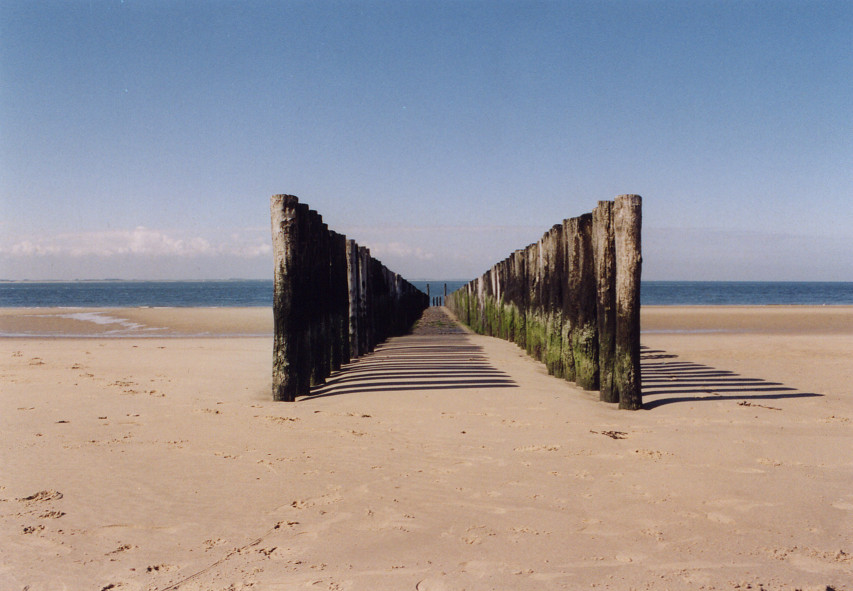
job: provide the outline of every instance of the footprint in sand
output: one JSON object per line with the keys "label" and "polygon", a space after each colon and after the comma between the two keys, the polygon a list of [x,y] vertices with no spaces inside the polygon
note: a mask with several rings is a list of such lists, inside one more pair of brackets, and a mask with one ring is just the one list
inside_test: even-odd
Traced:
{"label": "footprint in sand", "polygon": [[486,537],[496,536],[496,532],[490,530],[485,526],[472,526],[467,529],[466,534],[459,539],[469,545],[480,545]]}
{"label": "footprint in sand", "polygon": [[56,500],[63,498],[63,494],[61,492],[53,490],[43,490],[26,497],[18,499],[19,501],[28,502],[40,502]]}
{"label": "footprint in sand", "polygon": [[534,445],[519,447],[514,448],[514,451],[523,452],[536,452],[545,451],[549,452],[558,451],[562,448],[559,444],[554,444],[550,445]]}
{"label": "footprint in sand", "polygon": [[108,556],[118,554],[133,550],[139,547],[131,544],[124,544],[104,555]]}
{"label": "footprint in sand", "polygon": [[39,518],[44,519],[57,519],[67,514],[61,511],[49,511],[40,515]]}
{"label": "footprint in sand", "polygon": [[225,539],[219,538],[209,539],[204,541],[203,544],[206,551],[226,543]]}
{"label": "footprint in sand", "polygon": [[449,589],[442,579],[435,577],[431,577],[426,579],[425,579],[418,582],[415,587],[416,591],[446,591]]}
{"label": "footprint in sand", "polygon": [[42,531],[45,529],[45,525],[39,525],[37,526],[25,526],[22,531],[23,534],[32,534],[37,532]]}
{"label": "footprint in sand", "polygon": [[[297,417],[277,416],[264,416],[263,418],[271,422],[279,424],[286,424],[291,422],[295,422],[301,420]],[[259,415],[255,415],[255,418],[259,418]]]}

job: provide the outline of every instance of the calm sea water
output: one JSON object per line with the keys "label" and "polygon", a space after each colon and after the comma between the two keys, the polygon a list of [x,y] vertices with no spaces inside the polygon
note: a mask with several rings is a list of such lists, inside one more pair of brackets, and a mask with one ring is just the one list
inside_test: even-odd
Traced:
{"label": "calm sea water", "polygon": [[[273,285],[272,280],[252,280],[248,281],[228,281],[156,282],[152,281],[82,282],[0,282],[0,307],[263,307],[272,305]],[[853,282],[682,282],[651,281],[642,283],[642,305],[853,305]],[[412,281],[414,285],[426,293],[428,283],[431,295],[438,296],[443,294],[445,282],[449,293],[464,285],[465,281]]]}
{"label": "calm sea water", "polygon": [[853,305],[853,282],[690,282],[651,281],[641,283],[641,300],[643,305]]}
{"label": "calm sea water", "polygon": [[0,283],[0,307],[243,307],[272,306],[273,280],[252,281],[170,281],[166,282],[150,281],[118,281],[46,282],[42,283],[30,282]]}

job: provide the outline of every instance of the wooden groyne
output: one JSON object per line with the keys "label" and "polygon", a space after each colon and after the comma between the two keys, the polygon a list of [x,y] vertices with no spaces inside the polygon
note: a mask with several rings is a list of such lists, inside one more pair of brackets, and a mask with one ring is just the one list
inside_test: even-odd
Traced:
{"label": "wooden groyne", "polygon": [[320,215],[291,195],[272,195],[271,201],[272,240],[275,264],[274,281],[274,305],[273,398],[278,401],[293,401],[298,396],[309,395],[311,387],[323,384],[326,377],[346,363],[373,350],[376,345],[389,337],[405,333],[429,304],[429,298],[399,275],[391,271],[371,256],[368,249],[329,229]]}
{"label": "wooden groyne", "polygon": [[537,242],[515,252],[481,276],[446,297],[446,305],[477,333],[500,337],[516,343],[547,366],[549,373],[576,383],[586,390],[599,390],[602,401],[619,403],[619,408],[636,409],[642,408],[640,363],[641,196],[620,195],[613,201],[601,201],[593,212],[556,224]]}

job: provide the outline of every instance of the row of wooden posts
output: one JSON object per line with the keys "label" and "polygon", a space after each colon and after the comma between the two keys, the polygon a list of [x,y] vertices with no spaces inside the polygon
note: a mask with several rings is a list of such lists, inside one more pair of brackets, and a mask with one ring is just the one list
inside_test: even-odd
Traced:
{"label": "row of wooden posts", "polygon": [[447,296],[447,283],[444,283],[444,288],[443,295],[439,296],[432,296],[430,293],[430,285],[431,284],[427,283],[426,288],[426,293],[429,299],[430,305],[432,307],[436,307],[443,306],[445,300]]}
{"label": "row of wooden posts", "polygon": [[275,264],[274,281],[274,305],[273,398],[279,401],[293,401],[296,397],[310,394],[310,388],[324,383],[326,377],[346,363],[373,350],[378,343],[407,331],[429,304],[429,297],[372,257],[368,249],[329,229],[320,215],[291,195],[273,195],[271,199],[272,238]]}
{"label": "row of wooden posts", "polygon": [[446,305],[465,323],[478,333],[500,337],[516,343],[547,366],[549,373],[573,382],[588,390],[599,390],[602,401],[619,403],[621,409],[638,409],[642,407],[640,358],[641,196],[621,194],[612,201],[601,201],[592,213],[565,220],[552,228],[536,243],[514,253],[481,276],[446,297]]}

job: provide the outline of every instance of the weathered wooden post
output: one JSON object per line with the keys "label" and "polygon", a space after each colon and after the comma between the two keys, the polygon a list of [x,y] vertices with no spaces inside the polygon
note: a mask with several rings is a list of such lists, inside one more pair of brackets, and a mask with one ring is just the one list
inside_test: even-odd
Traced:
{"label": "weathered wooden post", "polygon": [[370,254],[368,249],[364,247],[359,247],[358,252],[358,271],[360,284],[358,308],[359,310],[359,351],[361,356],[372,351],[371,342],[372,329],[369,325],[369,317],[368,302],[370,297],[368,293],[370,284],[369,279],[370,266],[369,265]]}
{"label": "weathered wooden post", "polygon": [[619,396],[613,385],[613,373],[615,349],[616,314],[615,295],[615,249],[612,218],[613,202],[601,200],[593,211],[593,253],[597,299],[596,313],[597,317],[599,352],[599,382],[600,400],[614,404],[619,401]]}
{"label": "weathered wooden post", "polygon": [[586,390],[595,390],[599,389],[598,335],[596,319],[596,290],[593,261],[592,232],[592,214],[584,214],[577,219],[576,268],[578,288],[577,323],[572,332],[572,345],[574,352],[576,383]]}
{"label": "weathered wooden post", "polygon": [[527,272],[527,259],[525,250],[519,248],[511,256],[511,273],[508,283],[508,296],[514,307],[512,325],[513,325],[514,341],[519,347],[526,350],[527,346],[527,326],[529,314],[529,307],[527,285],[528,281]]}
{"label": "weathered wooden post", "polygon": [[539,291],[540,293],[539,260],[539,243],[534,243],[525,248],[525,267],[527,271],[526,296],[527,309],[526,314],[526,350],[534,359],[541,360],[541,320]]}
{"label": "weathered wooden post", "polygon": [[578,229],[577,218],[571,218],[563,221],[563,237],[565,286],[563,294],[562,321],[562,346],[563,376],[567,381],[576,381],[576,372],[573,343],[573,332],[578,323],[578,302],[580,298],[578,280],[579,275],[578,268],[577,237]]}
{"label": "weathered wooden post", "polygon": [[621,195],[615,198],[613,209],[613,216],[616,269],[615,287],[616,291],[616,325],[614,379],[614,386],[619,393],[619,408],[635,410],[642,407],[640,359],[640,301],[641,257],[641,197],[637,195]]}
{"label": "weathered wooden post", "polygon": [[549,373],[557,377],[563,377],[562,348],[562,315],[564,272],[564,264],[562,230],[562,224],[553,226],[542,238],[542,296],[544,329],[543,360]]}
{"label": "weathered wooden post", "polygon": [[333,295],[333,311],[332,315],[334,328],[331,364],[332,371],[336,371],[351,360],[349,348],[349,329],[348,276],[346,236],[331,231],[331,245],[332,249],[331,272]]}
{"label": "weathered wooden post", "polygon": [[311,300],[310,331],[311,363],[311,386],[324,385],[327,372],[329,352],[327,347],[328,339],[328,334],[326,314],[328,305],[328,255],[327,248],[328,236],[327,227],[318,213],[311,211],[310,219],[311,245],[311,256],[309,260],[311,271]]}
{"label": "weathered wooden post", "polygon": [[358,271],[359,267],[358,262],[358,246],[354,240],[346,240],[346,247],[347,284],[348,292],[348,331],[350,355],[351,359],[358,358],[360,354],[359,347],[359,316],[358,312],[359,302],[359,294],[360,284]]}
{"label": "weathered wooden post", "polygon": [[274,320],[273,377],[272,383],[273,397],[275,401],[293,401],[299,393],[297,370],[298,366],[297,362],[299,343],[299,314],[298,305],[294,297],[294,282],[298,281],[297,270],[298,221],[297,210],[298,199],[291,195],[275,195],[270,198],[273,252],[275,262],[274,279],[274,301],[273,306]]}
{"label": "weathered wooden post", "polygon": [[295,376],[297,381],[297,395],[307,395],[310,391],[311,366],[310,323],[311,308],[305,294],[310,293],[310,267],[308,263],[310,259],[310,233],[309,218],[310,210],[307,204],[296,203],[296,237],[295,272],[290,280],[294,300],[291,324],[294,325],[295,339],[297,343]]}

